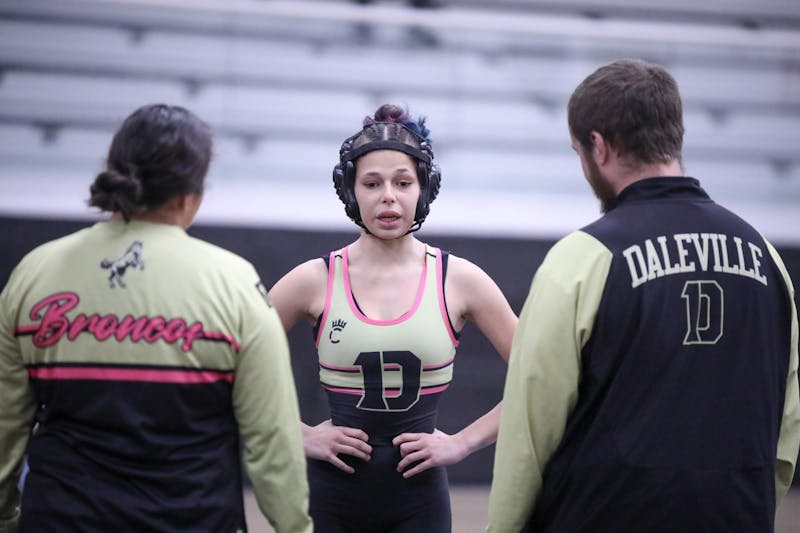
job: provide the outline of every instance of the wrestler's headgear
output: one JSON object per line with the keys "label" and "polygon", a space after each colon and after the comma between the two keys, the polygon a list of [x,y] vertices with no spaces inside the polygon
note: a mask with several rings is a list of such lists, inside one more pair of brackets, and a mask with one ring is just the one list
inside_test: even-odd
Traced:
{"label": "wrestler's headgear", "polygon": [[430,205],[436,197],[440,188],[441,176],[439,168],[435,163],[430,141],[427,137],[428,131],[424,124],[424,118],[417,122],[400,123],[396,122],[373,122],[366,125],[359,132],[345,140],[340,149],[339,156],[340,160],[333,170],[333,181],[338,196],[345,206],[346,215],[360,226],[365,227],[361,217],[354,190],[355,178],[355,163],[358,158],[371,151],[388,149],[404,152],[413,158],[417,164],[417,175],[420,186],[420,194],[416,208],[414,223],[409,232],[418,230],[430,211]]}

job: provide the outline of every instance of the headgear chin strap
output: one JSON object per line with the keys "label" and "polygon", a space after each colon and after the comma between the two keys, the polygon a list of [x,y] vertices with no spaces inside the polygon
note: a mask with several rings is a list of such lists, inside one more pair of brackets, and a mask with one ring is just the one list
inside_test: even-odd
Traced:
{"label": "headgear chin strap", "polygon": [[[387,122],[375,122],[366,126],[359,132],[344,141],[339,152],[340,162],[333,168],[333,181],[338,196],[345,206],[345,214],[358,225],[366,229],[361,217],[354,190],[355,178],[355,166],[357,159],[367,153],[377,150],[395,150],[408,154],[417,162],[417,175],[420,186],[420,194],[415,213],[414,223],[408,233],[418,231],[430,211],[430,205],[436,197],[440,188],[441,174],[438,166],[434,162],[434,156],[428,140],[401,123]],[[418,144],[418,147],[403,141],[402,138]]]}

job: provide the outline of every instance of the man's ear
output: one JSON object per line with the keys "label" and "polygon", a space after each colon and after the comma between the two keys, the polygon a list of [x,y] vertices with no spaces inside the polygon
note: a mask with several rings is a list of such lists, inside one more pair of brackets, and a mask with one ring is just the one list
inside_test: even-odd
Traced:
{"label": "man's ear", "polygon": [[600,133],[596,131],[592,131],[590,134],[590,139],[592,143],[591,155],[598,166],[602,166],[606,164],[610,155],[610,147]]}

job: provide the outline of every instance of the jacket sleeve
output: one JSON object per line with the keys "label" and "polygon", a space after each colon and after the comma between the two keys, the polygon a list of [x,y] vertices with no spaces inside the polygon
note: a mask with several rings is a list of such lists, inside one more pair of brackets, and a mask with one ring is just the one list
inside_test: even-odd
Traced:
{"label": "jacket sleeve", "polygon": [[278,533],[303,533],[312,531],[312,523],[308,513],[308,489],[305,458],[300,427],[300,417],[287,340],[277,312],[269,305],[265,290],[253,272],[252,284],[244,289],[242,345],[238,357],[233,393],[234,407],[243,443],[244,464],[252,484],[258,505]]}
{"label": "jacket sleeve", "polygon": [[790,488],[800,451],[800,394],[798,380],[798,320],[796,307],[794,302],[795,294],[791,280],[783,262],[774,247],[768,243],[768,249],[773,259],[780,270],[787,288],[791,305],[791,321],[789,367],[787,378],[784,405],[776,456],[775,471],[776,495],[776,506],[780,504]]}
{"label": "jacket sleeve", "polygon": [[0,533],[7,533],[15,531],[19,513],[19,492],[17,486],[22,467],[24,453],[32,429],[35,412],[35,400],[17,340],[14,335],[18,305],[12,301],[15,277],[14,273],[0,296]]}
{"label": "jacket sleeve", "polygon": [[563,436],[567,418],[577,402],[581,362],[581,350],[589,339],[613,255],[599,241],[584,232],[574,232],[558,242],[548,254],[535,276],[514,336],[506,379],[500,427],[495,456],[494,471],[489,503],[489,532],[519,532],[526,527],[541,488],[544,469]]}

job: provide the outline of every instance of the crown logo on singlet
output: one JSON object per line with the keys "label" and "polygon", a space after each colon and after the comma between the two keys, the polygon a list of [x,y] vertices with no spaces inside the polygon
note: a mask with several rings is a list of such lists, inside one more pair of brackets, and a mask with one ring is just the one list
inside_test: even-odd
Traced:
{"label": "crown logo on singlet", "polygon": [[132,243],[119,258],[113,260],[103,259],[100,264],[101,268],[108,270],[109,274],[109,285],[111,289],[117,286],[121,288],[127,288],[122,278],[129,267],[137,268],[144,271],[144,262],[142,254],[143,248],[143,243],[137,240]]}
{"label": "crown logo on singlet", "polygon": [[343,330],[347,323],[341,319],[337,319],[332,322],[332,328],[329,334],[329,339],[331,343],[335,344],[341,341],[333,338],[334,333],[339,332]]}

